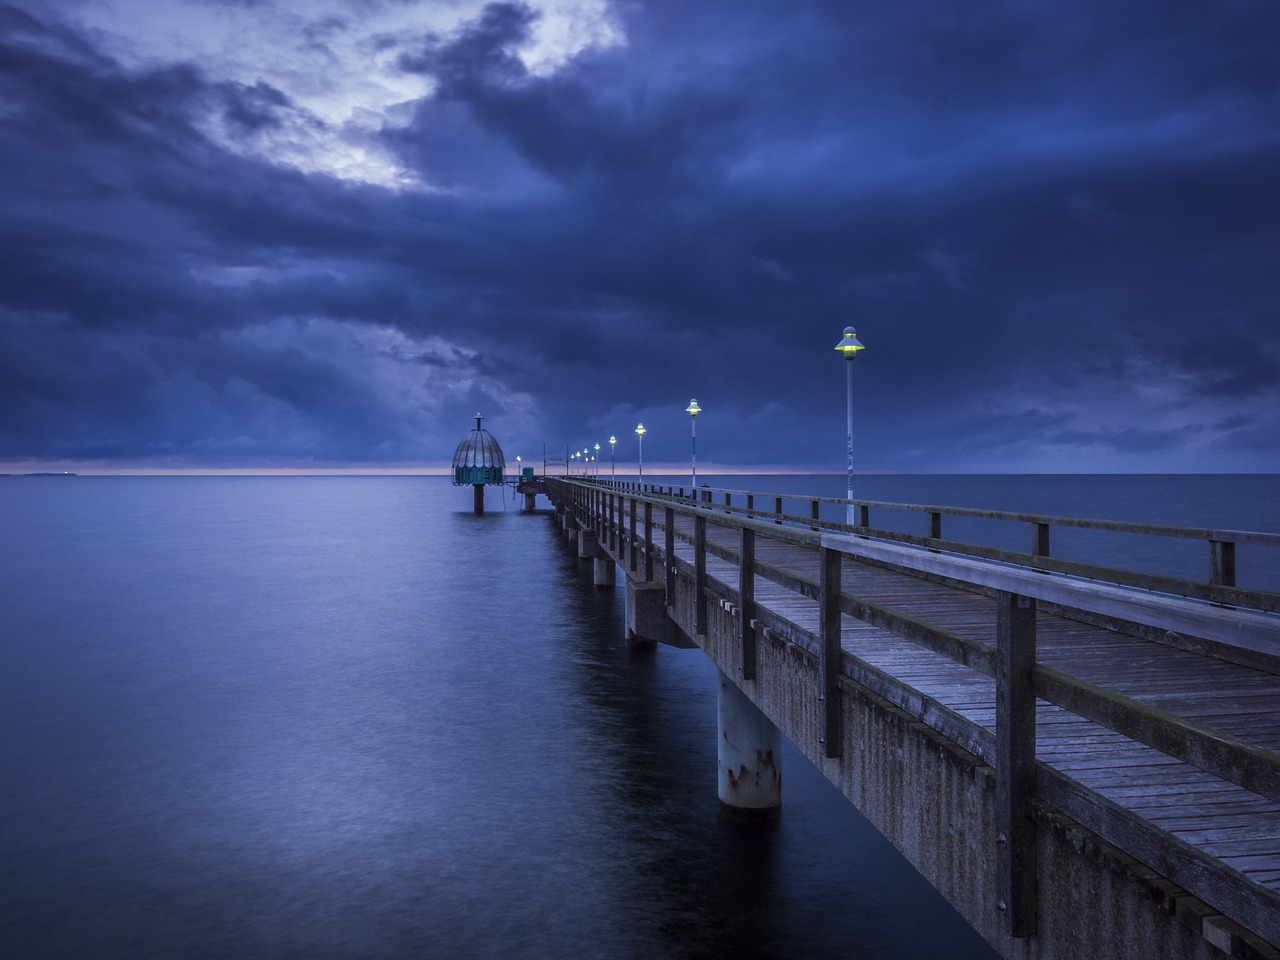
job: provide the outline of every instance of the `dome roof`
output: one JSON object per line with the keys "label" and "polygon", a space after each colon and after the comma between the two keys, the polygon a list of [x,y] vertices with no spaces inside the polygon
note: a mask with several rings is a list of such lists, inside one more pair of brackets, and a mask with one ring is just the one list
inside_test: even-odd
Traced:
{"label": "dome roof", "polygon": [[501,447],[491,433],[481,427],[482,417],[477,413],[475,427],[458,446],[455,452],[452,466],[455,485],[502,484],[505,460]]}

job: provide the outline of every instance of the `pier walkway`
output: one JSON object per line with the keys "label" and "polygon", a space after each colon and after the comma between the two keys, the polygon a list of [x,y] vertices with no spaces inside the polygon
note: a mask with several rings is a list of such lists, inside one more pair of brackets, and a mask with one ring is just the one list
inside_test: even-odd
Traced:
{"label": "pier walkway", "polygon": [[[673,489],[548,479],[548,493],[584,555],[621,568],[628,576],[628,624],[635,638],[697,644],[741,691],[810,758],[1005,957],[1280,956],[1280,793],[1280,594],[1236,587],[1236,546],[1280,547],[1280,536],[1236,531],[1201,531],[928,507],[926,536],[872,528],[869,510],[900,506],[811,499],[788,515],[780,497],[701,491],[697,500]],[[1201,581],[1101,567],[1050,556],[1050,529],[1091,525],[1117,532],[1204,540],[1209,577]],[[1026,553],[943,540],[940,523],[948,512],[1029,524],[1031,549]]]}

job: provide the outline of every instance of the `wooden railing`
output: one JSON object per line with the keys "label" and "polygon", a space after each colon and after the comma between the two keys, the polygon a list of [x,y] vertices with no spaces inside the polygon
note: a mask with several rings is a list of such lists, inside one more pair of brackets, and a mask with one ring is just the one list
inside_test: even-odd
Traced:
{"label": "wooden railing", "polygon": [[[966,508],[757,492],[701,487],[696,501],[691,487],[602,481],[581,481],[627,492],[691,503],[745,518],[835,532],[845,532],[1085,578],[1121,584],[1228,605],[1280,612],[1280,591],[1237,586],[1237,545],[1248,545],[1280,550],[1280,533],[1184,527]],[[1070,528],[1139,536],[1205,542],[1207,576],[1201,580],[1133,570],[1052,556],[1050,550],[1052,528]],[[943,537],[944,517],[977,519],[1029,525],[1029,551],[1010,550]],[[927,517],[928,531],[925,536],[871,523],[871,511],[922,514]],[[852,505],[858,521],[854,524],[821,517],[821,505],[838,506],[843,513]],[[800,513],[783,511],[794,504],[800,506]]]}
{"label": "wooden railing", "polygon": [[[817,518],[817,504],[832,499],[785,497],[814,503],[808,518],[755,509],[756,493],[736,508],[727,490],[722,503],[686,497],[677,489],[552,479],[549,492],[595,528],[603,544],[635,575],[651,582],[659,556],[669,598],[674,597],[676,576],[687,576],[694,586],[694,633],[706,633],[708,597],[717,596],[738,612],[743,679],[755,679],[757,634],[766,630],[817,655],[825,707],[823,749],[828,757],[838,756],[842,739],[841,684],[851,679],[913,714],[996,770],[1001,898],[1010,933],[1024,937],[1035,930],[1035,846],[1032,803],[1048,803],[1138,859],[1157,864],[1170,879],[1274,943],[1280,943],[1280,898],[1219,862],[1035,759],[1035,711],[1038,698],[1268,799],[1280,803],[1280,755],[1041,664],[1035,659],[1037,606],[1124,632],[1134,627],[1242,651],[1253,664],[1280,674],[1280,618],[1274,616],[1276,594],[1231,588],[1232,608],[1198,602],[1196,590],[1149,592],[1150,579],[1124,572],[1111,583],[1043,576],[1044,563],[1021,565],[1029,555],[974,551],[970,557],[938,552],[960,546],[935,537],[915,538]],[[995,734],[936,703],[924,708],[919,693],[841,647],[841,614],[865,621],[995,679],[997,710]],[[841,591],[841,567],[845,556],[981,592],[995,599],[994,647]],[[1086,526],[1165,536],[1200,535],[1206,531],[946,508],[858,502],[859,511],[877,507],[1017,519],[1035,524]],[[818,628],[816,633],[755,602],[756,576],[818,603]],[[758,539],[769,539],[811,548],[820,555],[817,580],[755,559]],[[737,583],[721,583],[707,575],[708,556],[737,565]],[[1272,535],[1214,530],[1221,542],[1273,542]],[[729,547],[708,538],[708,524],[732,531],[738,542]],[[692,561],[677,556],[677,540],[693,546]],[[654,539],[655,513],[660,513],[663,541],[660,551]],[[677,530],[678,515],[692,519],[692,533]]]}

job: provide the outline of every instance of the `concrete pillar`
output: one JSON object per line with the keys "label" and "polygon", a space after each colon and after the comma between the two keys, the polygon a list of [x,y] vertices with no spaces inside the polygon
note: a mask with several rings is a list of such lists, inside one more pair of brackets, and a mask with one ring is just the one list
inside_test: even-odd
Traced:
{"label": "concrete pillar", "polygon": [[577,554],[579,559],[587,559],[595,557],[597,552],[596,543],[596,531],[591,528],[584,527],[578,530],[578,552]]}
{"label": "concrete pillar", "polygon": [[474,512],[478,514],[484,512],[484,486],[481,484],[473,484],[474,494],[473,504]]}
{"label": "concrete pillar", "polygon": [[524,504],[523,509],[526,511],[532,511],[535,509],[536,493],[526,493],[524,496]]}
{"label": "concrete pillar", "polygon": [[593,563],[593,583],[598,588],[613,588],[616,584],[616,566],[613,560],[608,557],[595,556]]}
{"label": "concrete pillar", "polygon": [[779,730],[723,672],[718,672],[719,689],[718,704],[718,789],[721,809],[735,818],[766,821],[777,819],[781,810],[781,754]]}

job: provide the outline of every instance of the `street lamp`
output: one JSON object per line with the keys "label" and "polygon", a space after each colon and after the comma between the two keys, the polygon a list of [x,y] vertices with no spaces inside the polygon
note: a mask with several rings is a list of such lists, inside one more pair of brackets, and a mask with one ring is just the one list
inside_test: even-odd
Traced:
{"label": "street lamp", "polygon": [[616,436],[611,435],[608,442],[609,442],[611,451],[611,482],[616,482],[616,445],[617,441]]}
{"label": "street lamp", "polygon": [[640,422],[635,429],[635,433],[637,434],[639,439],[638,462],[638,477],[641,484],[643,480],[643,436],[646,432],[644,425]]}
{"label": "street lamp", "polygon": [[695,398],[691,399],[690,403],[685,412],[691,414],[691,452],[692,484],[695,501],[697,498],[696,452],[696,416],[701,410]]}
{"label": "street lamp", "polygon": [[847,461],[847,497],[846,524],[854,525],[853,484],[853,450],[852,441],[853,419],[853,361],[855,354],[866,348],[857,340],[855,328],[845,327],[843,339],[834,348],[845,355],[847,363],[847,439],[846,447]]}

